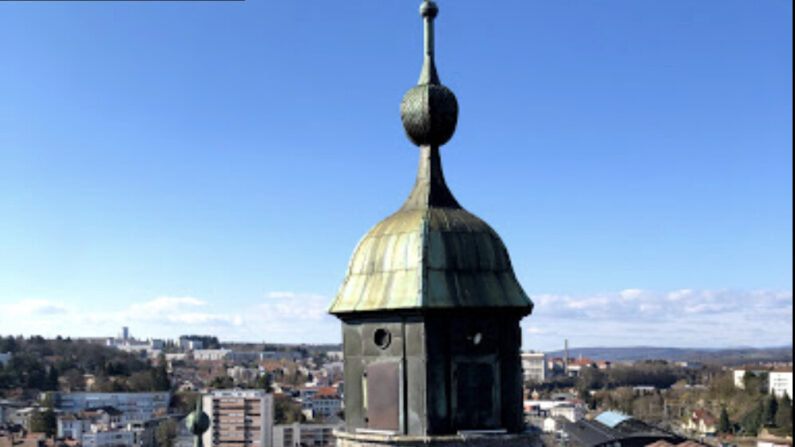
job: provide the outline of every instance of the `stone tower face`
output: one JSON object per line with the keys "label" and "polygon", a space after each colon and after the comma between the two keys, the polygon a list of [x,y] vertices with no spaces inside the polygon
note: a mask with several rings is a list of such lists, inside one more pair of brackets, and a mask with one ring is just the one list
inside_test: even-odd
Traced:
{"label": "stone tower face", "polygon": [[517,434],[523,431],[520,319],[532,312],[533,305],[514,276],[507,250],[496,232],[485,222],[463,209],[446,186],[438,147],[452,138],[457,121],[458,103],[453,93],[441,84],[435,67],[433,45],[433,21],[439,10],[433,2],[426,0],[419,10],[425,22],[425,61],[418,85],[407,92],[401,105],[401,115],[408,139],[420,147],[420,160],[416,183],[403,207],[371,229],[356,247],[342,285],[329,311],[342,320],[344,359],[346,432],[354,436],[374,435],[439,437],[474,432]]}

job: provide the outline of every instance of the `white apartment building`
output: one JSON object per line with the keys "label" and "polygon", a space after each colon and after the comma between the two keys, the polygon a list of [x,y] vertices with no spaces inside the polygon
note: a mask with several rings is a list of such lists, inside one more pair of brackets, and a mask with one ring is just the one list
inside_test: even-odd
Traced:
{"label": "white apartment building", "polygon": [[164,354],[166,361],[170,362],[175,361],[183,361],[187,359],[187,354],[185,353],[167,353],[165,354]]}
{"label": "white apartment building", "polygon": [[278,361],[289,360],[296,361],[305,357],[301,352],[295,351],[264,351],[260,353],[260,360],[267,361]]}
{"label": "white apartment building", "polygon": [[733,369],[733,374],[734,384],[736,388],[743,389],[745,388],[745,384],[744,379],[746,373],[755,376],[760,376],[769,372],[767,369],[763,369],[758,367],[756,369],[752,369],[745,367],[740,368]]}
{"label": "white apartment building", "polygon": [[543,382],[547,376],[547,364],[545,354],[540,352],[521,353],[521,360],[522,364],[524,381],[528,381]]}
{"label": "white apartment building", "polygon": [[327,351],[326,354],[326,358],[330,360],[331,361],[343,361],[344,356],[343,351]]}
{"label": "white apartment building", "polygon": [[236,362],[258,362],[261,358],[262,353],[257,351],[242,351],[240,352],[230,352],[228,355],[229,360]]}
{"label": "white apartment building", "polygon": [[304,424],[294,423],[274,426],[273,431],[273,447],[334,447],[336,442],[333,431],[337,429],[341,429],[344,425],[316,424]]}
{"label": "white apartment building", "polygon": [[789,369],[783,369],[771,371],[768,378],[769,393],[780,398],[786,394],[791,400],[793,396],[793,373],[791,368]]}
{"label": "white apartment building", "polygon": [[225,359],[232,351],[228,349],[197,349],[193,350],[193,360],[204,361],[219,361]]}
{"label": "white apartment building", "polygon": [[586,410],[581,405],[571,404],[564,404],[553,407],[549,410],[549,413],[552,418],[561,417],[566,419],[573,423],[574,423],[580,420],[585,416]]}
{"label": "white apartment building", "polygon": [[131,446],[135,445],[135,432],[124,430],[117,430],[113,431],[100,431],[84,433],[82,439],[82,447],[106,447],[127,446]]}
{"label": "white apartment building", "polygon": [[247,368],[240,366],[235,366],[227,369],[227,375],[237,384],[243,383],[244,384],[248,383],[258,378],[259,378],[259,368]]}
{"label": "white apartment building", "polygon": [[62,415],[57,418],[57,429],[56,434],[58,438],[63,439],[67,438],[75,440],[82,444],[83,434],[91,431],[92,420],[87,419],[78,418],[73,415]]}
{"label": "white apartment building", "polygon": [[204,346],[202,341],[198,340],[192,340],[184,336],[179,338],[178,343],[179,348],[185,351],[202,349]]}
{"label": "white apartment building", "polygon": [[744,378],[746,371],[745,369],[734,369],[733,372],[733,376],[734,384],[736,388],[743,389],[745,388],[744,379]]}
{"label": "white apartment building", "polygon": [[210,428],[203,436],[204,447],[239,447],[243,446],[264,447],[273,447],[273,396],[261,390],[235,390],[217,390],[202,396],[203,411],[207,413],[211,422]]}
{"label": "white apartment building", "polygon": [[113,407],[122,413],[121,422],[145,421],[166,413],[170,402],[170,392],[122,393],[93,393],[89,392],[67,393],[55,392],[53,395],[55,408],[65,413],[72,413],[105,407]]}
{"label": "white apartment building", "polygon": [[61,439],[70,439],[76,441],[78,445],[100,447],[130,446],[134,445],[141,446],[156,446],[155,430],[161,419],[153,419],[149,421],[121,424],[121,413],[113,409],[100,409],[79,412],[74,414],[62,414],[58,416],[56,436]]}

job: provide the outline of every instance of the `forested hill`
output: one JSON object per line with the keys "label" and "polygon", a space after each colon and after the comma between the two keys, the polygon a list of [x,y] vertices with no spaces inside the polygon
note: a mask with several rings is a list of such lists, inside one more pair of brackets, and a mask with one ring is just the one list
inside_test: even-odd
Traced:
{"label": "forested hill", "polygon": [[[791,362],[793,358],[793,349],[791,345],[783,347],[763,348],[737,348],[715,349],[685,348],[650,347],[645,346],[612,348],[606,347],[573,348],[569,350],[569,356],[575,358],[581,356],[597,361],[605,360],[617,362],[635,361],[657,359],[672,361],[702,362],[728,366],[762,362]],[[563,357],[563,350],[547,352],[547,357]]]}
{"label": "forested hill", "polygon": [[20,337],[0,337],[0,352],[11,353],[11,357],[4,365],[0,362],[0,398],[6,397],[9,393],[19,391],[32,395],[39,391],[72,391],[85,389],[87,374],[94,376],[93,390],[105,392],[148,391],[167,391],[170,387],[165,362],[151,366],[146,359],[112,348],[80,340],[72,340],[68,338],[45,339],[39,336],[34,336],[27,339]]}

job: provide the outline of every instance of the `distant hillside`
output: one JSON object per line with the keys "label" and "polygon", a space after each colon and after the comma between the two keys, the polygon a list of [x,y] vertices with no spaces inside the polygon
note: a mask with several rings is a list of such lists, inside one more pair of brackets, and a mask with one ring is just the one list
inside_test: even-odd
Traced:
{"label": "distant hillside", "polygon": [[[748,363],[781,361],[782,362],[793,361],[793,346],[767,348],[735,348],[717,349],[653,347],[639,346],[635,347],[607,348],[609,347],[573,348],[569,350],[569,357],[586,357],[595,361],[606,360],[620,362],[659,359],[670,361],[679,361],[700,362],[731,366]],[[563,357],[563,350],[547,352],[547,357]]]}

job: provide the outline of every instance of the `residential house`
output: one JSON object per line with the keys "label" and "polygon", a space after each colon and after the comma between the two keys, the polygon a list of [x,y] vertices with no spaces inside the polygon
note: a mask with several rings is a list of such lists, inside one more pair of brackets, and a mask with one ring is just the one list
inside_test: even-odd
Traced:
{"label": "residential house", "polygon": [[717,420],[708,410],[702,409],[695,409],[690,418],[683,424],[683,428],[692,432],[696,432],[700,434],[713,434],[717,432]]}

